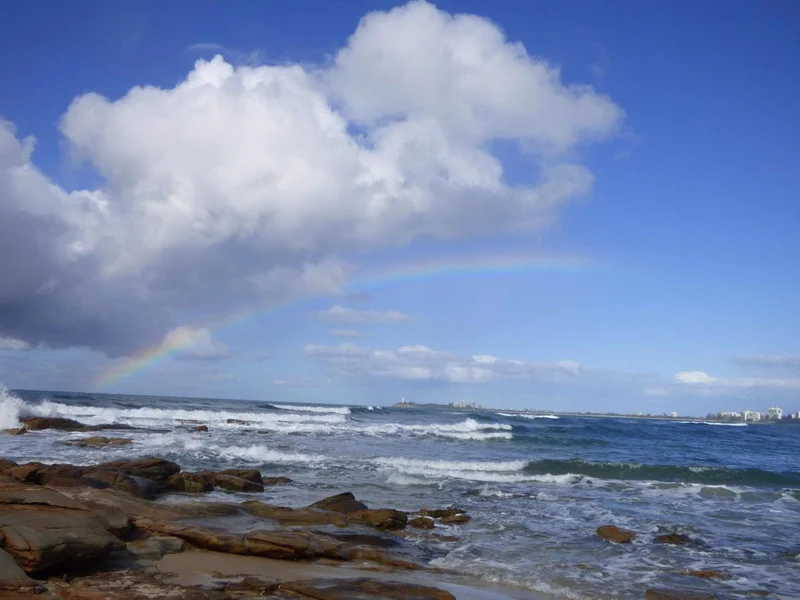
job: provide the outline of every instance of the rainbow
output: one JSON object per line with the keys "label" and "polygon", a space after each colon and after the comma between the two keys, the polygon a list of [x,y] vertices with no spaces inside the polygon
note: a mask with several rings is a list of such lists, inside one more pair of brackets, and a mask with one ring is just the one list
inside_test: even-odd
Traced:
{"label": "rainbow", "polygon": [[[353,279],[349,285],[351,289],[368,289],[386,285],[451,277],[520,274],[530,272],[561,273],[576,273],[601,268],[602,264],[581,256],[554,254],[526,254],[515,253],[478,256],[463,256],[428,259],[392,265],[366,271]],[[97,391],[102,390],[124,379],[164,361],[176,353],[197,343],[199,332],[217,333],[226,330],[270,312],[278,310],[306,299],[300,298],[283,304],[234,313],[222,319],[191,327],[178,328],[183,332],[176,335],[169,335],[161,342],[131,357],[117,361],[97,378],[94,386]]]}

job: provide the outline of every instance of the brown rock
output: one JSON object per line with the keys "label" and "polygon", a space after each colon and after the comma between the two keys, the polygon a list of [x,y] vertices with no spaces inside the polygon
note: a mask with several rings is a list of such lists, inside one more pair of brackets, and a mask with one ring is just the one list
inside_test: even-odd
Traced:
{"label": "brown rock", "polygon": [[239,581],[232,581],[228,583],[224,589],[225,592],[248,592],[263,595],[277,590],[280,582],[278,579],[274,579],[261,576],[248,576]]}
{"label": "brown rock", "polygon": [[154,497],[163,487],[162,485],[149,479],[142,477],[131,475],[117,471],[95,471],[87,473],[87,477],[107,483],[114,488],[125,492],[135,497],[147,499]]}
{"label": "brown rock", "polygon": [[9,459],[0,458],[0,473],[6,474],[11,468],[18,466],[17,463]]}
{"label": "brown rock", "polygon": [[457,514],[455,515],[443,517],[440,519],[440,523],[444,524],[453,525],[464,524],[470,521],[472,518],[465,514]]}
{"label": "brown rock", "polygon": [[265,487],[268,486],[287,485],[295,482],[293,480],[287,477],[265,477],[262,479],[262,483]]}
{"label": "brown rock", "polygon": [[293,526],[322,525],[333,525],[345,528],[348,524],[347,518],[340,513],[312,508],[304,508],[296,509],[271,505],[256,501],[246,501],[239,505],[246,511],[255,516],[276,521],[282,525]]}
{"label": "brown rock", "polygon": [[180,472],[171,476],[167,481],[167,488],[174,491],[190,493],[200,493],[213,491],[214,485],[210,476],[204,473],[194,473]]}
{"label": "brown rock", "polygon": [[21,486],[16,488],[0,490],[0,509],[7,507],[13,507],[17,508],[21,506],[60,508],[69,509],[79,511],[88,511],[87,507],[74,499],[70,497],[53,490],[35,487],[27,487]]}
{"label": "brown rock", "polygon": [[424,516],[428,516],[440,519],[446,517],[454,516],[460,514],[464,514],[467,512],[465,510],[457,507],[449,507],[444,509],[426,509],[424,508],[420,510],[420,514]]}
{"label": "brown rock", "polygon": [[653,588],[646,591],[644,596],[645,600],[714,600],[715,596],[712,594],[699,593],[677,590],[673,590],[661,588]]}
{"label": "brown rock", "polygon": [[727,573],[708,569],[710,570],[687,570],[680,573],[683,575],[690,576],[708,579],[712,579],[729,580],[733,578],[730,574]]}
{"label": "brown rock", "polygon": [[606,525],[598,528],[597,531],[597,535],[607,540],[617,543],[623,544],[632,542],[636,537],[635,532],[619,528],[613,525]]}
{"label": "brown rock", "polygon": [[34,572],[60,563],[93,559],[103,556],[111,551],[122,549],[125,545],[107,531],[107,523],[101,518],[92,514],[83,508],[54,508],[53,500],[56,504],[76,504],[71,498],[58,499],[53,496],[58,494],[51,490],[39,490],[50,494],[48,498],[38,498],[38,500],[48,500],[48,510],[34,506],[36,498],[27,497],[23,503],[0,505],[0,536],[3,540],[3,547],[26,572]]}
{"label": "brown rock", "polygon": [[348,513],[347,518],[379,529],[392,530],[399,530],[405,527],[408,520],[406,513],[393,509],[368,509],[364,510]]}
{"label": "brown rock", "polygon": [[215,486],[229,491],[252,493],[253,492],[264,492],[264,487],[259,483],[255,483],[252,481],[231,475],[221,474],[212,474],[211,476]]}
{"label": "brown rock", "polygon": [[[126,570],[122,571],[98,572],[86,577],[74,577],[67,582],[55,578],[48,581],[49,587],[60,595],[51,597],[66,600],[219,600],[232,597],[218,592],[189,587],[184,587],[163,581],[159,575],[155,575],[139,570]],[[41,600],[50,600],[50,597],[45,597]]]}
{"label": "brown rock", "polygon": [[409,520],[407,524],[411,527],[422,529],[433,529],[435,526],[433,519],[425,516],[421,516]]}
{"label": "brown rock", "polygon": [[4,550],[0,549],[0,590],[17,590],[21,588],[34,588],[38,586],[38,582],[32,579],[25,573],[8,553]]}
{"label": "brown rock", "polygon": [[262,476],[259,470],[255,469],[227,469],[219,472],[219,474],[225,475],[229,475],[250,481],[257,484],[262,485]]}
{"label": "brown rock", "polygon": [[154,535],[127,543],[126,548],[140,560],[159,560],[166,555],[185,551],[187,547],[186,542],[182,539],[177,537],[166,535]]}
{"label": "brown rock", "polygon": [[78,431],[86,429],[88,426],[72,419],[55,417],[23,417],[19,420],[29,430],[33,431],[51,429],[67,431]]}
{"label": "brown rock", "polygon": [[55,477],[48,480],[47,485],[48,487],[59,488],[82,487],[90,487],[98,489],[105,489],[111,487],[109,483],[90,477],[79,477],[75,478],[61,477]]}
{"label": "brown rock", "polygon": [[683,545],[692,543],[693,540],[688,536],[681,534],[674,533],[665,534],[656,536],[654,541],[658,543],[678,545]]}
{"label": "brown rock", "polygon": [[228,418],[226,421],[227,424],[233,424],[246,425],[250,423],[248,421],[232,418]]}
{"label": "brown rock", "polygon": [[11,428],[3,430],[3,433],[5,433],[9,435],[22,435],[26,433],[27,433],[27,429],[24,427],[19,427],[17,428]]}
{"label": "brown rock", "polygon": [[130,461],[121,460],[104,463],[95,466],[93,470],[98,471],[118,471],[130,475],[140,477],[164,484],[175,473],[180,472],[180,468],[176,463],[153,457],[149,457]]}
{"label": "brown rock", "polygon": [[208,432],[209,430],[208,426],[204,425],[200,425],[198,426],[193,428],[192,432]]}
{"label": "brown rock", "polygon": [[62,442],[67,445],[81,447],[94,447],[117,446],[127,445],[132,443],[131,438],[112,438],[101,436],[95,436]]}
{"label": "brown rock", "polygon": [[318,600],[455,600],[454,596],[447,591],[431,587],[393,581],[378,580],[366,578],[357,579],[333,579],[307,580],[283,583],[278,586],[279,590],[293,592],[307,598]]}
{"label": "brown rock", "polygon": [[311,508],[317,508],[330,511],[342,513],[348,513],[367,510],[368,508],[366,505],[356,500],[354,496],[351,492],[344,492],[321,500],[310,505]]}

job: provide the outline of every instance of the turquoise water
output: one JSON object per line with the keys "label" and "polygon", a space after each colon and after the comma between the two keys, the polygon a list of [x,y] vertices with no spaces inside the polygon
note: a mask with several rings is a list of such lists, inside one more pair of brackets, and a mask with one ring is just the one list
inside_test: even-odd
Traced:
{"label": "turquoise water", "polygon": [[[38,432],[19,437],[0,436],[0,455],[17,460],[84,463],[153,454],[174,460],[187,470],[256,465],[266,475],[288,475],[299,485],[267,489],[267,501],[300,506],[335,492],[349,490],[371,506],[390,506],[406,510],[458,504],[473,516],[471,523],[445,531],[460,538],[428,547],[427,560],[446,571],[564,598],[641,598],[646,588],[656,586],[711,592],[723,598],[751,598],[757,592],[781,599],[800,598],[800,426],[732,426],[661,421],[569,417],[549,418],[457,409],[395,409],[376,405],[372,407],[292,406],[277,403],[39,392],[20,392],[2,397],[0,425],[9,427],[19,414],[65,416],[92,424],[118,422],[159,431],[132,432],[134,444],[126,448],[95,450],[64,446],[57,442],[86,434]],[[633,545],[610,545],[593,534],[598,526],[611,523],[637,531]],[[697,542],[684,548],[654,544],[652,537],[671,530],[692,536]],[[728,581],[706,581],[680,574],[687,569],[717,569],[733,576]],[[189,432],[198,422],[210,426],[208,435]]]}

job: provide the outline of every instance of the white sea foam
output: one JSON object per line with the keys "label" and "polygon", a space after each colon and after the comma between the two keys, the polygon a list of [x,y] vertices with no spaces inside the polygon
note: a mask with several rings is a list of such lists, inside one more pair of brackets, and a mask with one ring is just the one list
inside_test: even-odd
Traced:
{"label": "white sea foam", "polygon": [[395,423],[389,423],[367,426],[361,430],[368,435],[399,435],[404,434],[426,436],[427,435],[452,439],[471,440],[512,439],[514,435],[509,432],[513,428],[509,425],[480,423],[473,419],[469,418],[461,422],[452,424],[445,424],[415,425]]}
{"label": "white sea foam", "polygon": [[698,424],[716,426],[721,426],[744,427],[749,425],[746,423],[729,423],[717,422],[695,421],[678,421],[679,424]]}
{"label": "white sea foam", "polygon": [[553,415],[534,415],[518,413],[498,413],[499,415],[507,417],[517,417],[529,419],[549,419],[554,420],[559,419],[559,416]]}
{"label": "white sea foam", "polygon": [[460,461],[426,460],[397,457],[377,458],[374,462],[382,468],[393,470],[403,475],[439,479],[446,477],[457,479],[487,482],[504,482],[509,483],[526,481],[530,479],[521,473],[527,461],[476,461],[472,462]]}
{"label": "white sea foam", "polygon": [[0,384],[0,429],[6,429],[20,426],[19,416],[24,416],[24,410],[26,406],[25,402],[10,392]]}
{"label": "white sea foam", "polygon": [[272,404],[272,406],[277,409],[299,412],[324,413],[340,414],[345,415],[351,414],[351,409],[347,407],[322,406],[294,405]]}
{"label": "white sea foam", "polygon": [[146,407],[131,409],[124,408],[71,405],[50,401],[45,401],[39,404],[27,405],[27,411],[36,416],[59,416],[73,418],[88,424],[112,423],[119,422],[137,425],[154,425],[177,424],[182,421],[199,422],[210,425],[239,428],[244,426],[238,423],[228,423],[229,419],[248,422],[245,426],[251,424],[268,428],[279,427],[287,423],[326,423],[331,424],[344,423],[347,419],[347,415],[338,413],[308,414],[232,411],[165,409]]}
{"label": "white sea foam", "polygon": [[318,454],[290,453],[282,452],[272,449],[264,445],[253,445],[245,447],[230,447],[218,449],[218,454],[223,457],[243,460],[261,463],[291,463],[320,464],[330,460],[326,456]]}

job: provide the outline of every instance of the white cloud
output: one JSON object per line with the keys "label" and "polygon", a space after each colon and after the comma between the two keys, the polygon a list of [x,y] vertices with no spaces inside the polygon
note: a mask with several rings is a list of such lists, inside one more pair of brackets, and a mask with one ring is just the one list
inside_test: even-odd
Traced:
{"label": "white cloud", "polygon": [[30,344],[24,341],[18,339],[6,337],[0,337],[0,350],[7,350],[18,351],[27,350],[31,348]]}
{"label": "white cloud", "polygon": [[800,379],[794,378],[774,378],[752,377],[730,378],[719,378],[713,377],[702,371],[682,371],[675,375],[674,382],[722,392],[747,389],[752,390],[800,390]]}
{"label": "white cloud", "polygon": [[304,349],[307,355],[318,360],[335,371],[347,374],[412,380],[457,383],[480,383],[510,379],[523,379],[535,377],[549,377],[559,379],[571,379],[580,374],[580,366],[571,360],[552,363],[528,363],[517,360],[507,360],[493,357],[487,361],[487,354],[468,357],[459,356],[449,351],[435,350],[423,345],[404,346],[394,350],[371,350],[351,344],[332,346],[310,344]]}
{"label": "white cloud", "polygon": [[230,357],[232,352],[226,345],[213,339],[211,333],[205,328],[179,327],[168,332],[163,341],[162,348],[177,348],[176,357],[187,360],[217,360]]}
{"label": "white cloud", "polygon": [[674,380],[676,383],[687,384],[709,384],[718,381],[703,371],[681,371],[674,376]]}
{"label": "white cloud", "polygon": [[[0,121],[0,252],[15,259],[0,264],[0,335],[55,346],[84,345],[116,356],[156,343],[189,312],[211,320],[225,313],[278,303],[300,294],[341,292],[351,271],[341,259],[389,245],[515,231],[535,231],[554,223],[562,206],[591,188],[592,176],[573,152],[583,143],[615,134],[623,111],[588,86],[564,85],[557,69],[530,55],[486,19],[465,15],[452,16],[422,1],[366,16],[330,66],[232,66],[220,57],[198,61],[189,74],[172,88],[136,87],[114,100],[90,92],[74,99],[61,120],[61,131],[73,156],[93,167],[103,183],[96,189],[68,192],[47,179],[32,162],[33,139],[18,139],[12,125]],[[495,141],[511,141],[524,151],[530,168],[523,183],[507,181],[502,160],[491,152]]]}
{"label": "white cloud", "polygon": [[330,331],[330,335],[334,337],[346,339],[370,339],[370,336],[353,329],[338,329]]}
{"label": "white cloud", "polygon": [[335,305],[328,309],[311,314],[316,318],[336,323],[351,324],[394,323],[400,322],[408,320],[409,316],[397,310],[386,310],[384,311],[372,309],[368,310],[362,310],[345,307],[339,305]]}

